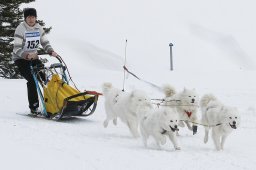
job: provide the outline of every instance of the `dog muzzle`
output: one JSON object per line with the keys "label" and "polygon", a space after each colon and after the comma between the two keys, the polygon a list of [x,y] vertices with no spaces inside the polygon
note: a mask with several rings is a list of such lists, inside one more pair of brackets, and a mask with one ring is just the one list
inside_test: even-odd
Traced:
{"label": "dog muzzle", "polygon": [[178,131],[179,131],[177,124],[176,126],[175,124],[174,128],[171,126],[169,126],[173,132]]}
{"label": "dog muzzle", "polygon": [[233,124],[229,124],[231,128],[236,129],[237,127],[237,126]]}
{"label": "dog muzzle", "polygon": [[234,120],[233,123],[234,124],[230,124],[229,122],[230,127],[234,129],[237,129],[236,122]]}

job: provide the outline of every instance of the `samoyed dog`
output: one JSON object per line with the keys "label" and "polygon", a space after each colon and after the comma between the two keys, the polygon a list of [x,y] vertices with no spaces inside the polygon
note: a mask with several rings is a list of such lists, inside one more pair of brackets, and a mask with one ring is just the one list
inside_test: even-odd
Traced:
{"label": "samoyed dog", "polygon": [[174,132],[178,131],[179,116],[175,108],[161,107],[163,108],[156,108],[151,110],[143,116],[140,122],[140,129],[143,141],[145,147],[147,147],[147,141],[150,135],[151,136],[152,136],[156,142],[158,148],[160,148],[160,144],[163,145],[166,143],[166,137],[167,135],[173,144],[175,149],[179,150],[180,148],[176,138],[176,133]]}
{"label": "samoyed dog", "polygon": [[[165,94],[165,105],[170,106],[168,107],[176,108],[180,116],[180,121],[181,119],[179,126],[183,127],[185,126],[183,122],[185,122],[188,128],[193,131],[193,134],[196,134],[197,130],[197,126],[196,123],[198,122],[197,113],[199,105],[199,96],[194,88],[192,90],[184,88],[184,90],[180,92],[177,93],[173,86],[167,85],[163,86],[163,90]],[[192,127],[191,125],[192,122]]]}
{"label": "samoyed dog", "polygon": [[111,83],[104,83],[103,86],[103,95],[105,98],[105,106],[106,118],[104,122],[104,127],[107,127],[110,120],[112,120],[115,126],[117,123],[117,118],[120,118],[122,122],[124,122],[128,127],[133,136],[136,138],[140,136],[138,130],[139,121],[140,119],[147,110],[152,108],[151,100],[147,96],[144,92],[139,90],[135,90],[129,93],[130,92],[124,92],[117,88],[113,87]]}
{"label": "samoyed dog", "polygon": [[237,108],[227,106],[223,105],[220,101],[218,101],[216,97],[210,94],[205,94],[202,98],[200,102],[200,105],[202,113],[202,122],[207,125],[205,127],[205,132],[204,143],[207,143],[208,140],[209,130],[212,129],[212,136],[216,150],[223,150],[224,148],[224,144],[227,137],[231,132],[239,126],[240,122],[240,117]]}

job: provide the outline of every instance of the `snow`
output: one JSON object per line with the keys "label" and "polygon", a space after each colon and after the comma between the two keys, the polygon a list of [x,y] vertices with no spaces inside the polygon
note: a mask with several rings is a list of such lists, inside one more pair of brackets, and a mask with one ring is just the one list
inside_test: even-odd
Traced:
{"label": "snow", "polygon": [[[79,89],[96,90],[100,92],[102,83],[111,81],[116,87],[123,88],[123,72],[122,67],[124,63],[125,40],[127,39],[127,68],[141,78],[159,86],[168,83],[172,85],[180,92],[183,88],[195,88],[200,96],[207,93],[211,93],[218,97],[225,104],[235,106],[240,110],[242,122],[239,128],[231,133],[226,142],[225,149],[221,151],[215,151],[211,137],[207,144],[203,144],[204,128],[199,126],[198,133],[193,136],[191,131],[185,128],[180,128],[180,135],[178,139],[181,145],[181,151],[175,151],[170,141],[161,150],[157,150],[153,140],[149,142],[149,148],[144,147],[141,138],[133,139],[127,127],[119,120],[116,127],[112,123],[105,129],[102,124],[105,118],[104,97],[100,96],[96,112],[89,117],[75,118],[66,121],[58,122],[38,118],[32,118],[20,115],[28,112],[25,80],[12,80],[0,79],[0,137],[0,169],[11,170],[46,170],[54,169],[71,170],[99,170],[103,169],[114,170],[137,170],[198,169],[252,170],[256,168],[255,156],[256,152],[256,78],[256,64],[254,44],[256,25],[252,18],[255,14],[254,10],[255,2],[248,0],[242,1],[232,0],[220,1],[186,0],[182,1],[152,0],[148,1],[144,0],[139,1],[131,0],[88,1],[76,0],[68,2],[44,0],[39,0],[29,6],[37,7],[39,19],[43,19],[53,29],[48,37],[56,51],[61,55],[68,66],[73,79]],[[159,92],[151,86],[128,75],[125,80],[125,90],[143,89],[153,98],[162,98],[163,94]],[[169,60],[169,42],[174,44],[173,48],[174,60],[174,71],[170,71]],[[52,57],[49,62],[57,62]]]}

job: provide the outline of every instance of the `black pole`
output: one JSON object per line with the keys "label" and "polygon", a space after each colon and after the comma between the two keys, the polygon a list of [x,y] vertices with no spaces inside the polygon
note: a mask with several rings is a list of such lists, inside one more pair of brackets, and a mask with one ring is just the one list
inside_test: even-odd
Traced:
{"label": "black pole", "polygon": [[173,68],[173,62],[172,49],[173,44],[171,43],[169,44],[170,48],[170,69],[172,72]]}

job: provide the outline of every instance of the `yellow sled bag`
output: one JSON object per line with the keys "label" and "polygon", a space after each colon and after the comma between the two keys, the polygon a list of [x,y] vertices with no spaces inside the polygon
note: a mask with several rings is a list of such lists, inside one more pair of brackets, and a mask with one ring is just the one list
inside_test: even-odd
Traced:
{"label": "yellow sled bag", "polygon": [[89,101],[90,106],[94,101],[94,96],[89,94],[83,93],[77,90],[70,86],[61,79],[58,74],[54,74],[51,79],[47,84],[47,85],[43,87],[44,97],[46,109],[47,112],[53,114],[61,113],[67,107],[67,103],[68,104],[70,108],[72,106],[74,111],[78,113],[80,112],[79,109],[86,104],[87,105]]}

